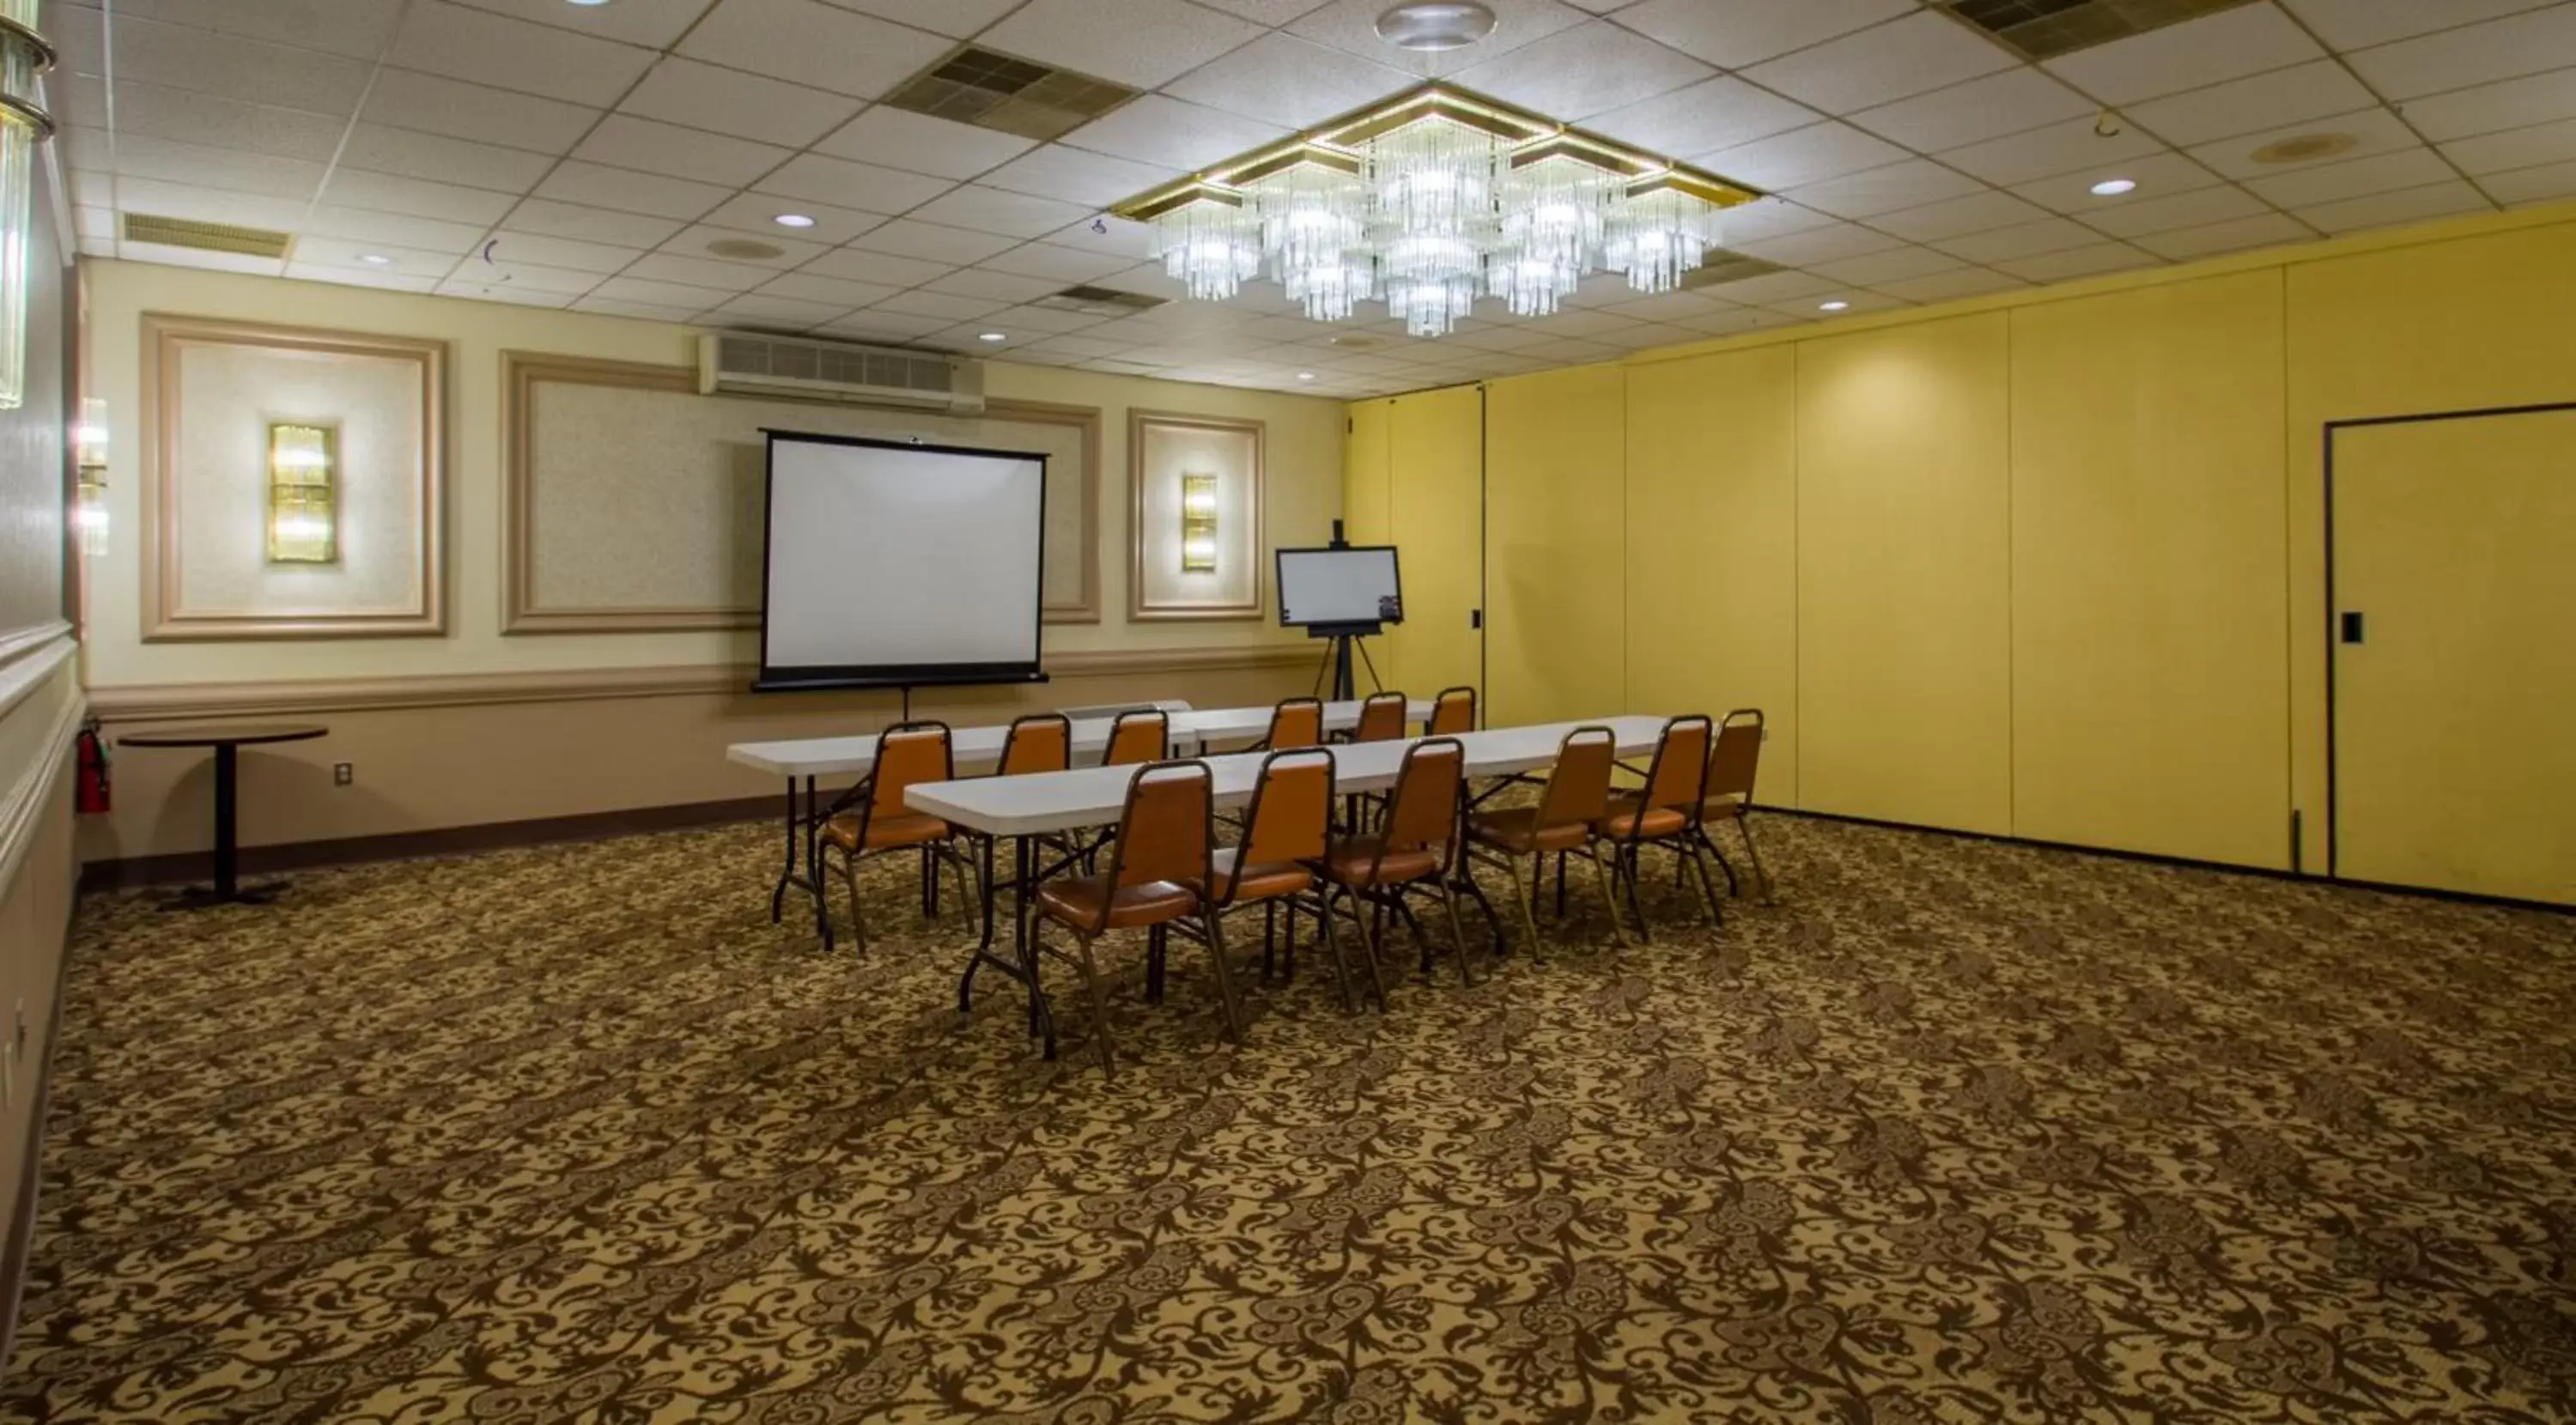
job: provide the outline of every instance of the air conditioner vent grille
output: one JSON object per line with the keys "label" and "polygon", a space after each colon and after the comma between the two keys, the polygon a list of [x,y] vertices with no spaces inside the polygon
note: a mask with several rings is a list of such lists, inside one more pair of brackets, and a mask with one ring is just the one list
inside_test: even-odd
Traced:
{"label": "air conditioner vent grille", "polygon": [[122,234],[125,241],[202,250],[268,259],[283,258],[292,246],[293,236],[286,232],[128,212],[122,216]]}
{"label": "air conditioner vent grille", "polygon": [[2245,4],[2252,0],[1943,0],[1947,7],[1958,17],[2030,60],[2045,60],[2104,43],[2141,34]]}
{"label": "air conditioner vent grille", "polygon": [[1078,285],[1033,301],[1032,305],[1065,311],[1115,317],[1151,310],[1168,303],[1168,299],[1137,293],[1089,285]]}
{"label": "air conditioner vent grille", "polygon": [[897,108],[1044,142],[1057,138],[1133,100],[1140,91],[1116,83],[968,45],[907,82],[885,101]]}
{"label": "air conditioner vent grille", "polygon": [[1719,286],[1785,271],[1781,265],[1738,254],[1720,253],[1713,256],[1699,268],[1685,275],[1678,286],[1686,291]]}
{"label": "air conditioner vent grille", "polygon": [[704,334],[700,340],[700,389],[703,394],[748,394],[839,403],[938,409],[969,414],[983,408],[982,363],[946,354],[790,337],[733,332]]}

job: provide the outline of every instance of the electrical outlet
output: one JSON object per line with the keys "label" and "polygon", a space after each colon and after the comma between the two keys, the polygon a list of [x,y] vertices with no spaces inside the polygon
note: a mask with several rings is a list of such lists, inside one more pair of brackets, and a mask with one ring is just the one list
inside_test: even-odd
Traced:
{"label": "electrical outlet", "polygon": [[348,786],[354,783],[354,764],[346,762],[333,764],[333,781],[335,786]]}

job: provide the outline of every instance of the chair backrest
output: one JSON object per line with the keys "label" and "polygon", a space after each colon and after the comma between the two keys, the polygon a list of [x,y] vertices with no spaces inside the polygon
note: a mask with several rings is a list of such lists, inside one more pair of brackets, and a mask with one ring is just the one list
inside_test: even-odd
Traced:
{"label": "chair backrest", "polygon": [[1427,738],[1407,748],[1383,823],[1387,851],[1408,851],[1436,847],[1446,849],[1455,843],[1464,775],[1464,748],[1451,738]]}
{"label": "chair backrest", "polygon": [[1316,747],[1323,743],[1323,703],[1314,697],[1293,697],[1279,701],[1275,709],[1266,740],[1269,747],[1278,750]]}
{"label": "chair backrest", "polygon": [[1110,881],[1115,889],[1165,881],[1188,884],[1204,892],[1210,880],[1213,839],[1213,774],[1204,762],[1192,760],[1154,763],[1140,770],[1130,783],[1111,858]]}
{"label": "chair backrest", "polygon": [[997,775],[1014,776],[1067,770],[1071,763],[1071,726],[1069,718],[1059,712],[1023,715],[1011,724],[997,769]]}
{"label": "chair backrest", "polygon": [[1427,729],[1428,734],[1434,736],[1452,736],[1476,730],[1477,695],[1474,687],[1458,686],[1443,690],[1437,697]]}
{"label": "chair backrest", "polygon": [[1408,699],[1400,692],[1381,692],[1372,695],[1363,703],[1352,738],[1353,742],[1369,742],[1399,740],[1405,736]]}
{"label": "chair backrest", "polygon": [[1709,764],[1706,789],[1707,796],[1732,796],[1748,806],[1752,803],[1762,743],[1765,735],[1765,716],[1760,709],[1740,709],[1729,712],[1721,722]]}
{"label": "chair backrest", "polygon": [[871,782],[871,805],[875,815],[896,815],[905,813],[904,792],[914,785],[953,779],[950,729],[942,722],[926,721],[898,724],[881,734]]}
{"label": "chair backrest", "polygon": [[1670,719],[1661,734],[1644,790],[1644,804],[1648,809],[1684,809],[1696,820],[1705,794],[1708,763],[1714,738],[1712,721],[1704,715],[1692,714]]}
{"label": "chair backrest", "polygon": [[1168,756],[1168,716],[1160,710],[1136,710],[1119,714],[1113,724],[1102,764],[1112,766],[1141,764],[1161,761]]}
{"label": "chair backrest", "polygon": [[1311,747],[1274,751],[1264,759],[1247,813],[1247,833],[1238,863],[1245,866],[1314,861],[1327,853],[1333,786],[1333,760],[1330,752]]}
{"label": "chair backrest", "polygon": [[1595,822],[1607,814],[1611,781],[1617,753],[1617,738],[1611,729],[1599,726],[1577,727],[1562,740],[1558,758],[1548,778],[1539,804],[1538,821],[1543,828]]}

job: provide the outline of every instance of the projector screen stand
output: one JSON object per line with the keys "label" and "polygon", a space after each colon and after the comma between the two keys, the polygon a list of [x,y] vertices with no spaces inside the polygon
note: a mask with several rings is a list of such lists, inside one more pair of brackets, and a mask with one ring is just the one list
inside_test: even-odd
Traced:
{"label": "projector screen stand", "polygon": [[[1355,701],[1357,697],[1353,663],[1354,652],[1367,669],[1373,691],[1383,691],[1383,684],[1361,639],[1377,636],[1384,631],[1381,623],[1311,625],[1308,629],[1310,637],[1329,640],[1331,645],[1316,680],[1317,695],[1335,702]],[[1328,679],[1332,688],[1328,696],[1321,691]]]}

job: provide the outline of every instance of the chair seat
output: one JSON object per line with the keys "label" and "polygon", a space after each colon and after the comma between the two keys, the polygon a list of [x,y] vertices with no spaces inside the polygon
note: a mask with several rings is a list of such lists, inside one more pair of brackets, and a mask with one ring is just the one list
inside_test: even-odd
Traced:
{"label": "chair seat", "polygon": [[1036,901],[1041,911],[1070,926],[1084,931],[1103,924],[1103,905],[1107,903],[1106,929],[1124,929],[1155,925],[1197,914],[1202,904],[1197,888],[1180,882],[1156,881],[1112,890],[1109,876],[1103,875],[1049,881],[1038,890]]}
{"label": "chair seat", "polygon": [[1669,807],[1646,810],[1640,819],[1642,798],[1634,793],[1613,797],[1609,812],[1596,826],[1601,835],[1614,839],[1654,839],[1678,834],[1689,826],[1690,820],[1681,810]]}
{"label": "chair seat", "polygon": [[1741,818],[1746,809],[1743,803],[1733,794],[1716,794],[1703,799],[1702,814],[1704,821],[1723,821]]}
{"label": "chair seat", "polygon": [[1473,813],[1468,820],[1469,838],[1484,845],[1521,855],[1568,850],[1581,846],[1590,835],[1590,825],[1580,822],[1541,827],[1539,823],[1540,809],[1534,806]]}
{"label": "chair seat", "polygon": [[1327,877],[1337,884],[1349,886],[1380,886],[1406,883],[1437,874],[1443,861],[1439,851],[1428,849],[1386,852],[1380,862],[1381,837],[1365,836],[1335,840],[1324,867]]}
{"label": "chair seat", "polygon": [[824,826],[826,840],[846,851],[869,851],[926,844],[951,839],[954,830],[941,818],[919,813],[877,815],[867,823],[865,845],[860,844],[860,819],[854,815],[834,816]]}
{"label": "chair seat", "polygon": [[1269,900],[1302,893],[1314,885],[1314,875],[1308,867],[1294,862],[1260,863],[1238,869],[1241,848],[1222,848],[1214,854],[1214,895],[1217,900],[1239,903]]}

